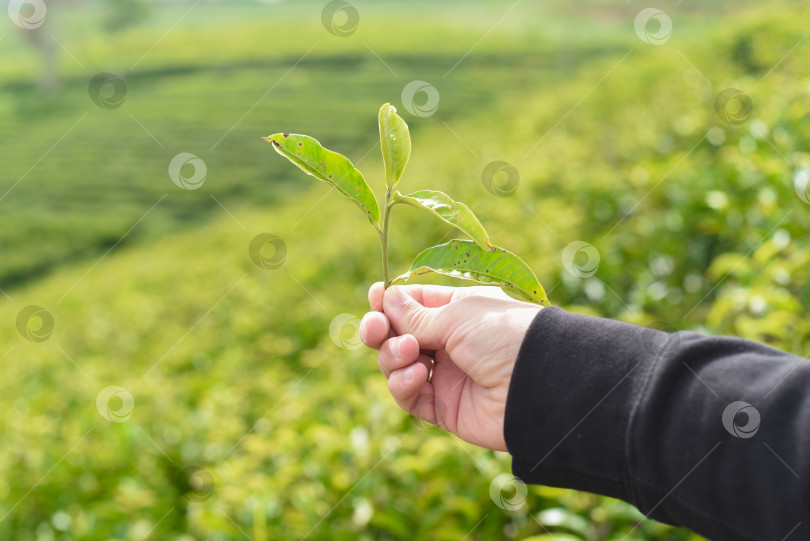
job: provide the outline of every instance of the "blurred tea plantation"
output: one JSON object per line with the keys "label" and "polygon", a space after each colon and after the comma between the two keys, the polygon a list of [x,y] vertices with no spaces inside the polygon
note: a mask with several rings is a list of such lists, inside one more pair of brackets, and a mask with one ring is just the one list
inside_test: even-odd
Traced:
{"label": "blurred tea plantation", "polygon": [[[355,206],[279,158],[259,137],[279,131],[306,133],[353,158],[379,195],[384,191],[375,112],[384,101],[394,103],[412,128],[413,152],[402,189],[441,188],[474,208],[495,242],[524,256],[558,306],[670,330],[690,329],[748,337],[802,355],[810,354],[808,321],[810,84],[807,3],[687,2],[657,6],[672,20],[671,37],[656,46],[633,29],[642,4],[619,2],[351,2],[360,19],[355,31],[344,37],[328,32],[321,18],[326,2],[49,2],[44,26],[24,32],[6,18],[0,27],[0,405],[0,538],[26,540],[426,539],[695,540],[698,536],[647,520],[629,504],[583,493],[531,486],[526,496],[493,480],[511,472],[509,455],[480,450],[403,414],[389,397],[373,353],[358,347],[355,317],[367,311],[366,288],[381,277],[378,238]],[[453,237],[453,232],[404,207],[392,218],[392,265],[402,271],[421,247]],[[205,161],[206,179],[197,190],[181,190],[167,174],[170,160],[185,151]],[[102,72],[124,80],[126,95],[117,108],[98,107],[88,94],[89,81]],[[437,110],[419,116],[409,112],[401,91],[414,79],[432,84],[441,98]],[[265,254],[274,269],[254,264],[247,247],[260,234],[276,235],[285,249]],[[54,318],[52,335],[34,327],[18,329],[18,314],[33,304]],[[563,250],[576,241],[589,244],[565,261]],[[483,172],[494,161],[507,162],[493,178]],[[735,88],[728,103],[716,97]]]}

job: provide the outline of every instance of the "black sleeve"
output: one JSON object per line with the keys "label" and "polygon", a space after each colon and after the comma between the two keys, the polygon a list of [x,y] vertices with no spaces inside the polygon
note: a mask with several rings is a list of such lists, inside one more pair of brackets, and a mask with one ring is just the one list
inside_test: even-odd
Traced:
{"label": "black sleeve", "polygon": [[650,518],[690,529],[713,540],[810,540],[810,361],[753,342],[727,337],[709,337],[691,332],[667,333],[615,321],[573,314],[551,306],[540,311],[524,337],[511,380],[505,415],[505,439],[513,460],[513,473],[525,482],[584,490],[627,500]]}

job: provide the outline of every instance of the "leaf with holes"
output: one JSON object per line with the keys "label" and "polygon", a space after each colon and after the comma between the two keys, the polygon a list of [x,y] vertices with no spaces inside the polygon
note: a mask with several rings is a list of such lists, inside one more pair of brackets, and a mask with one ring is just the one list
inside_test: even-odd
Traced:
{"label": "leaf with holes", "polygon": [[[380,237],[384,286],[429,272],[433,272],[486,284],[498,285],[508,294],[518,299],[541,304],[548,304],[545,292],[532,271],[518,256],[492,245],[486,231],[471,209],[442,192],[433,190],[421,190],[406,195],[394,190],[410,158],[411,142],[407,124],[396,112],[396,108],[387,102],[380,109],[378,115],[380,141],[385,169],[385,200],[381,208],[363,176],[346,157],[324,148],[317,140],[305,135],[279,133],[263,138],[273,144],[274,149],[306,173],[331,184],[343,195],[351,199],[364,211]],[[390,279],[388,254],[391,210],[398,204],[407,204],[422,210],[457,228],[470,237],[472,241],[457,240],[427,249],[419,254],[408,272],[394,279]]]}
{"label": "leaf with holes", "polygon": [[421,209],[456,227],[466,234],[482,248],[490,252],[495,249],[491,243],[488,235],[484,228],[472,211],[465,204],[455,201],[443,192],[431,190],[421,190],[404,196],[397,191],[392,198],[395,203],[405,203]]}
{"label": "leaf with holes", "polygon": [[474,281],[479,283],[498,285],[509,295],[520,300],[546,305],[549,304],[545,292],[530,267],[516,255],[501,248],[489,251],[482,248],[474,242],[465,240],[453,240],[447,243],[426,249],[418,255],[407,272],[394,279],[392,283],[407,281],[412,277],[433,272],[456,278]]}
{"label": "leaf with holes", "polygon": [[355,168],[349,159],[342,155],[324,148],[316,139],[305,135],[279,133],[263,138],[272,144],[274,149],[293,163],[306,173],[331,184],[344,196],[354,201],[367,215],[369,221],[379,230],[380,210],[376,199],[360,171]]}

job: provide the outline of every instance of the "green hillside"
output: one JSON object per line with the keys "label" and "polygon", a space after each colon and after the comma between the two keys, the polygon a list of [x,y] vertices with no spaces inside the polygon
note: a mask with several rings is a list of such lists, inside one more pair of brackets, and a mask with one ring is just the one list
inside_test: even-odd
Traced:
{"label": "green hillside", "polygon": [[[0,406],[0,538],[25,540],[368,539],[697,540],[697,536],[647,520],[629,504],[572,491],[532,486],[521,507],[509,511],[490,497],[493,478],[511,471],[508,455],[481,450],[408,417],[393,404],[373,353],[358,347],[351,324],[330,333],[330,324],[342,314],[363,316],[369,283],[380,279],[378,240],[360,212],[326,186],[295,172],[258,137],[283,130],[306,133],[353,158],[379,195],[383,170],[376,142],[376,109],[387,100],[400,107],[402,87],[412,80],[434,81],[442,98],[436,114],[422,119],[403,112],[412,132],[414,153],[402,181],[408,188],[441,188],[473,207],[495,241],[524,257],[558,306],[663,328],[737,334],[806,356],[810,211],[800,171],[810,166],[805,27],[810,10],[794,2],[763,10],[722,4],[671,9],[675,32],[665,46],[646,45],[632,30],[638,7],[595,2],[566,7],[526,3],[475,44],[514,3],[360,3],[361,25],[351,38],[338,38],[323,31],[320,3],[200,4],[132,70],[127,69],[189,9],[187,5],[154,7],[148,20],[112,35],[98,32],[102,15],[91,6],[61,7],[59,39],[84,68],[64,55],[60,92],[46,97],[36,87],[37,55],[10,26],[0,54],[1,195],[24,177],[0,203],[0,360]],[[391,253],[394,270],[404,269],[419,249],[454,233],[406,209],[394,215]],[[126,74],[126,101],[119,109],[103,110],[88,100],[87,81],[99,71]],[[202,189],[184,192],[169,180],[167,164],[178,152],[194,152],[206,162],[208,174]],[[248,248],[257,234],[276,234],[286,247],[283,264],[272,270],[255,265]],[[53,316],[53,333],[42,342],[24,339],[17,316],[28,305],[41,306]],[[481,171],[495,159],[510,163],[520,175],[514,194],[497,196],[500,177],[487,190]],[[738,88],[750,97],[754,110],[737,125],[714,103],[725,88]],[[568,272],[584,265],[561,254],[574,240],[592,244],[600,258],[592,276]],[[112,385],[121,392],[99,407],[99,392]],[[26,171],[81,117],[77,126],[26,175]],[[308,51],[298,68],[283,74]]]}

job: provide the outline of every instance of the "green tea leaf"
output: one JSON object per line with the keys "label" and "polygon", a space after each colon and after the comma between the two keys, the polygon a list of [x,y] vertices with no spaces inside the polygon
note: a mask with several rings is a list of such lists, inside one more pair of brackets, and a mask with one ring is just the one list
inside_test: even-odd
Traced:
{"label": "green tea leaf", "polygon": [[387,102],[379,110],[379,123],[380,139],[386,174],[386,184],[389,189],[397,184],[407,164],[411,151],[411,141],[407,124],[396,112],[396,108]]}
{"label": "green tea leaf", "polygon": [[491,251],[485,250],[472,241],[462,240],[453,240],[447,243],[426,249],[417,256],[407,272],[394,279],[392,283],[408,280],[412,277],[432,272],[486,284],[497,284],[509,295],[520,300],[546,305],[549,304],[546,294],[530,267],[516,255],[500,248]]}
{"label": "green tea leaf", "polygon": [[474,214],[465,204],[455,201],[443,192],[431,190],[422,190],[404,196],[397,191],[393,197],[394,202],[405,203],[424,210],[436,216],[445,222],[458,228],[485,250],[491,251],[495,249],[489,239],[487,232]]}
{"label": "green tea leaf", "polygon": [[372,224],[379,229],[380,211],[376,198],[362,175],[353,165],[349,159],[342,155],[324,148],[317,140],[305,135],[279,133],[262,138],[271,143],[277,152],[288,159],[306,173],[331,184],[344,196],[354,201],[367,215]]}

